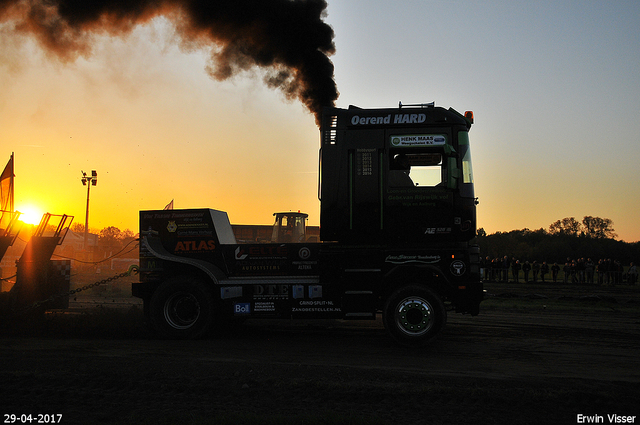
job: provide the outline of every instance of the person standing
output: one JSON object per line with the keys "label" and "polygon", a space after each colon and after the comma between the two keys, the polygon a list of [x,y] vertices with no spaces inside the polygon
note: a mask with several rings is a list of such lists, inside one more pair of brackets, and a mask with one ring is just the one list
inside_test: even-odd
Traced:
{"label": "person standing", "polygon": [[518,259],[512,262],[512,273],[513,279],[515,283],[519,283],[519,274],[521,269],[521,265]]}
{"label": "person standing", "polygon": [[569,278],[571,274],[571,265],[569,261],[565,263],[565,264],[563,267],[563,280],[564,284],[568,284]]}
{"label": "person standing", "polygon": [[508,275],[510,264],[510,260],[509,260],[507,255],[506,254],[503,258],[502,263],[502,279],[504,282],[508,282]]}
{"label": "person standing", "polygon": [[604,260],[600,259],[596,267],[597,271],[598,279],[597,284],[601,286],[604,282],[605,269],[605,265]]}
{"label": "person standing", "polygon": [[551,267],[552,277],[553,282],[556,283],[557,281],[557,277],[559,273],[560,269],[560,266],[559,266],[556,261]]}
{"label": "person standing", "polygon": [[586,281],[589,285],[594,283],[594,280],[595,264],[589,257],[585,263]]}
{"label": "person standing", "polygon": [[545,283],[545,276],[549,271],[549,267],[545,260],[541,266],[540,272],[541,274],[541,279],[542,283]]}
{"label": "person standing", "polygon": [[528,261],[524,261],[526,262],[522,265],[522,271],[523,269],[525,283],[528,283],[529,279],[529,273],[531,270],[531,266],[529,262]]}
{"label": "person standing", "polygon": [[492,261],[492,281],[497,282],[499,281],[500,273],[500,259],[496,257]]}
{"label": "person standing", "polygon": [[533,282],[536,283],[537,283],[539,272],[540,274],[540,264],[536,261],[534,260],[532,267],[533,275]]}
{"label": "person standing", "polygon": [[489,280],[489,273],[491,265],[491,261],[489,256],[487,256],[482,262],[482,269],[481,269],[483,281],[485,281],[485,282]]}
{"label": "person standing", "polygon": [[622,263],[618,260],[614,260],[615,283],[618,284],[622,283],[622,278],[624,267],[623,269]]}
{"label": "person standing", "polygon": [[577,279],[580,284],[584,284],[585,282],[585,273],[586,267],[584,258],[579,258],[576,263],[575,265],[577,277]]}
{"label": "person standing", "polygon": [[612,264],[611,259],[605,259],[604,262],[604,268],[603,266],[604,272],[604,284],[607,285],[611,282],[612,272]]}

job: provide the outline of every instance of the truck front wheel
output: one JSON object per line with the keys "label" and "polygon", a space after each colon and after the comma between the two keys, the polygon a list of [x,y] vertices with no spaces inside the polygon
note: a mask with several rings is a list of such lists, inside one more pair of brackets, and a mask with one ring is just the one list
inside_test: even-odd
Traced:
{"label": "truck front wheel", "polygon": [[383,311],[383,321],[386,329],[397,342],[405,346],[416,347],[424,346],[440,332],[446,322],[446,312],[443,302],[433,291],[426,287],[418,285],[406,285],[397,290],[388,298]]}
{"label": "truck front wheel", "polygon": [[199,279],[187,277],[171,278],[161,284],[155,292],[151,300],[149,311],[152,324],[157,333],[162,337],[178,339],[193,339],[204,335],[210,328],[213,317],[213,303],[211,295],[206,285]]}

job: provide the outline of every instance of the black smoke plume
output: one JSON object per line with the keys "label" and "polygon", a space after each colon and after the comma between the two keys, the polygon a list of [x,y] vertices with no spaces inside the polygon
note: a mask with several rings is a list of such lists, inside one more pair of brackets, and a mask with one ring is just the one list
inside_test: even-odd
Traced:
{"label": "black smoke plume", "polygon": [[90,56],[92,36],[103,34],[115,36],[127,34],[134,27],[162,14],[174,22],[183,45],[192,48],[208,48],[211,52],[212,66],[207,69],[214,79],[223,80],[256,66],[266,70],[265,82],[268,86],[279,89],[290,99],[299,99],[318,118],[323,107],[334,105],[338,92],[333,78],[334,68],[328,57],[335,52],[333,29],[323,21],[327,5],[325,0],[0,0],[0,22],[15,22],[15,31],[33,35],[44,48],[64,61],[73,61],[79,56]]}

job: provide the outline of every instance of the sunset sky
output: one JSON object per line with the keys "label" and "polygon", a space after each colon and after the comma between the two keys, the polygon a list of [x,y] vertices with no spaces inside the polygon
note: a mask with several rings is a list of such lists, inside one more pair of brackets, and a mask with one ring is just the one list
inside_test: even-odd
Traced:
{"label": "sunset sky", "polygon": [[[525,228],[538,229],[565,217],[595,216],[612,219],[620,240],[640,241],[640,3],[636,1],[474,1],[454,0],[350,1],[328,0],[326,22],[335,30],[335,79],[340,95],[337,106],[385,107],[435,101],[436,105],[474,111],[476,121],[471,131],[479,225],[489,233]],[[253,68],[225,81],[214,81],[207,72],[208,52],[178,43],[171,21],[160,16],[123,37],[96,35],[90,54],[65,63],[42,48],[33,37],[15,32],[13,20],[0,23],[0,169],[15,151],[15,201],[17,210],[75,215],[75,221],[84,224],[87,190],[81,183],[81,171],[98,171],[98,185],[91,188],[89,228],[99,229],[111,225],[136,231],[139,209],[161,209],[173,199],[175,208],[208,207],[227,211],[233,224],[271,224],[273,211],[300,210],[309,213],[311,226],[319,223],[317,180],[319,136],[314,116],[299,102],[285,99],[281,92],[263,86],[263,70]]]}

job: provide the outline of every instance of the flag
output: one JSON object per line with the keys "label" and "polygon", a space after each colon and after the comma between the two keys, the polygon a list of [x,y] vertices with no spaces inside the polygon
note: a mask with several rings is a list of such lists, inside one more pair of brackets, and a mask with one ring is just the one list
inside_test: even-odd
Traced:
{"label": "flag", "polygon": [[172,198],[172,201],[164,207],[164,210],[173,210],[173,204],[174,200]]}
{"label": "flag", "polygon": [[0,209],[6,211],[13,211],[14,207],[14,157],[12,152],[11,157],[0,176]]}

